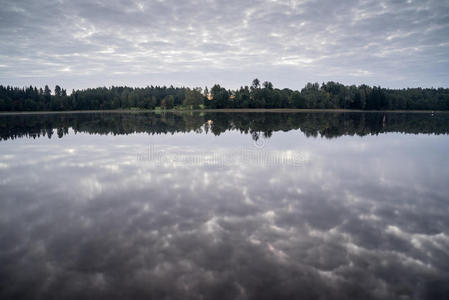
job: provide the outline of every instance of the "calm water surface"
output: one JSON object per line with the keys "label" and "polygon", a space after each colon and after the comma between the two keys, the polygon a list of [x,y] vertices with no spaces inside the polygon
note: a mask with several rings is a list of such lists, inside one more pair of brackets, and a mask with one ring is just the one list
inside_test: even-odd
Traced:
{"label": "calm water surface", "polygon": [[0,299],[449,299],[449,114],[306,113],[99,114],[98,113],[0,116]]}

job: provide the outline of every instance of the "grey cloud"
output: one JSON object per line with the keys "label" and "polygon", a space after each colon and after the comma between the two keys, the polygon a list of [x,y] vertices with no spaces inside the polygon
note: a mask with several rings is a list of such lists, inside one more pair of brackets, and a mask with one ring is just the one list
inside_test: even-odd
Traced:
{"label": "grey cloud", "polygon": [[[174,1],[9,1],[3,0],[0,9],[0,79],[7,84],[38,84],[42,82],[61,83],[70,89],[95,85],[110,85],[118,81],[131,85],[149,80],[148,84],[161,84],[180,83],[186,85],[210,85],[216,82],[232,87],[248,83],[248,79],[256,76],[273,82],[280,87],[301,88],[306,81],[338,80],[347,83],[364,83],[396,87],[417,86],[447,86],[449,45],[444,38],[449,32],[448,17],[449,5],[443,1],[323,1]],[[177,78],[185,71],[188,75]]]}

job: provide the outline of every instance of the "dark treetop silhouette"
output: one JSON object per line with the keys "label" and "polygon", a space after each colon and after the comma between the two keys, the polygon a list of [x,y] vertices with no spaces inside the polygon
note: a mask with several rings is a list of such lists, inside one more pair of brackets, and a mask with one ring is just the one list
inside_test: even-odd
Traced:
{"label": "dark treetop silhouette", "polygon": [[236,90],[226,89],[217,84],[210,89],[175,87],[148,86],[144,88],[118,87],[103,87],[81,90],[73,90],[69,96],[64,88],[56,86],[53,94],[47,85],[44,89],[30,86],[22,88],[0,85],[0,111],[43,111],[123,109],[134,108],[138,109],[207,108],[215,109],[230,108],[279,108],[342,109],[377,110],[449,110],[449,88],[427,88],[389,89],[364,85],[357,86],[353,85],[349,86],[334,82],[323,83],[320,87],[319,83],[309,83],[300,91],[274,88],[272,83],[266,81],[261,85],[259,80],[255,79],[250,86],[246,86]]}

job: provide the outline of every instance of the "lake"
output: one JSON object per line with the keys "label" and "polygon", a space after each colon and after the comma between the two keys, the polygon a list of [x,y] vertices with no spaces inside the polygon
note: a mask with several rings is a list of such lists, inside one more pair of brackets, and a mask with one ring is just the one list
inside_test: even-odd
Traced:
{"label": "lake", "polygon": [[449,299],[449,113],[288,113],[186,112],[179,113],[74,113],[23,115],[0,115],[0,299]]}

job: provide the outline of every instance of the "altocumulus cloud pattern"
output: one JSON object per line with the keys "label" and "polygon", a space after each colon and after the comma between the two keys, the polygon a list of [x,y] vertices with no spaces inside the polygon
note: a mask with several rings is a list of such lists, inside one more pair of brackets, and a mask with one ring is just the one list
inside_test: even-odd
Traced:
{"label": "altocumulus cloud pattern", "polygon": [[264,78],[281,87],[300,88],[308,81],[322,81],[335,80],[350,84],[364,83],[396,88],[412,86],[446,86],[449,78],[449,43],[445,37],[449,36],[449,2],[436,0],[420,1],[381,1],[373,0],[331,1],[258,0],[250,1],[229,0],[225,1],[204,0],[192,1],[166,0],[153,1],[85,0],[78,1],[48,0],[37,1],[23,0],[19,1],[1,0],[0,6],[0,80],[3,84],[20,85],[61,84],[69,89],[116,84],[142,85],[155,84],[202,86],[220,83],[232,89],[248,82],[256,77]]}

